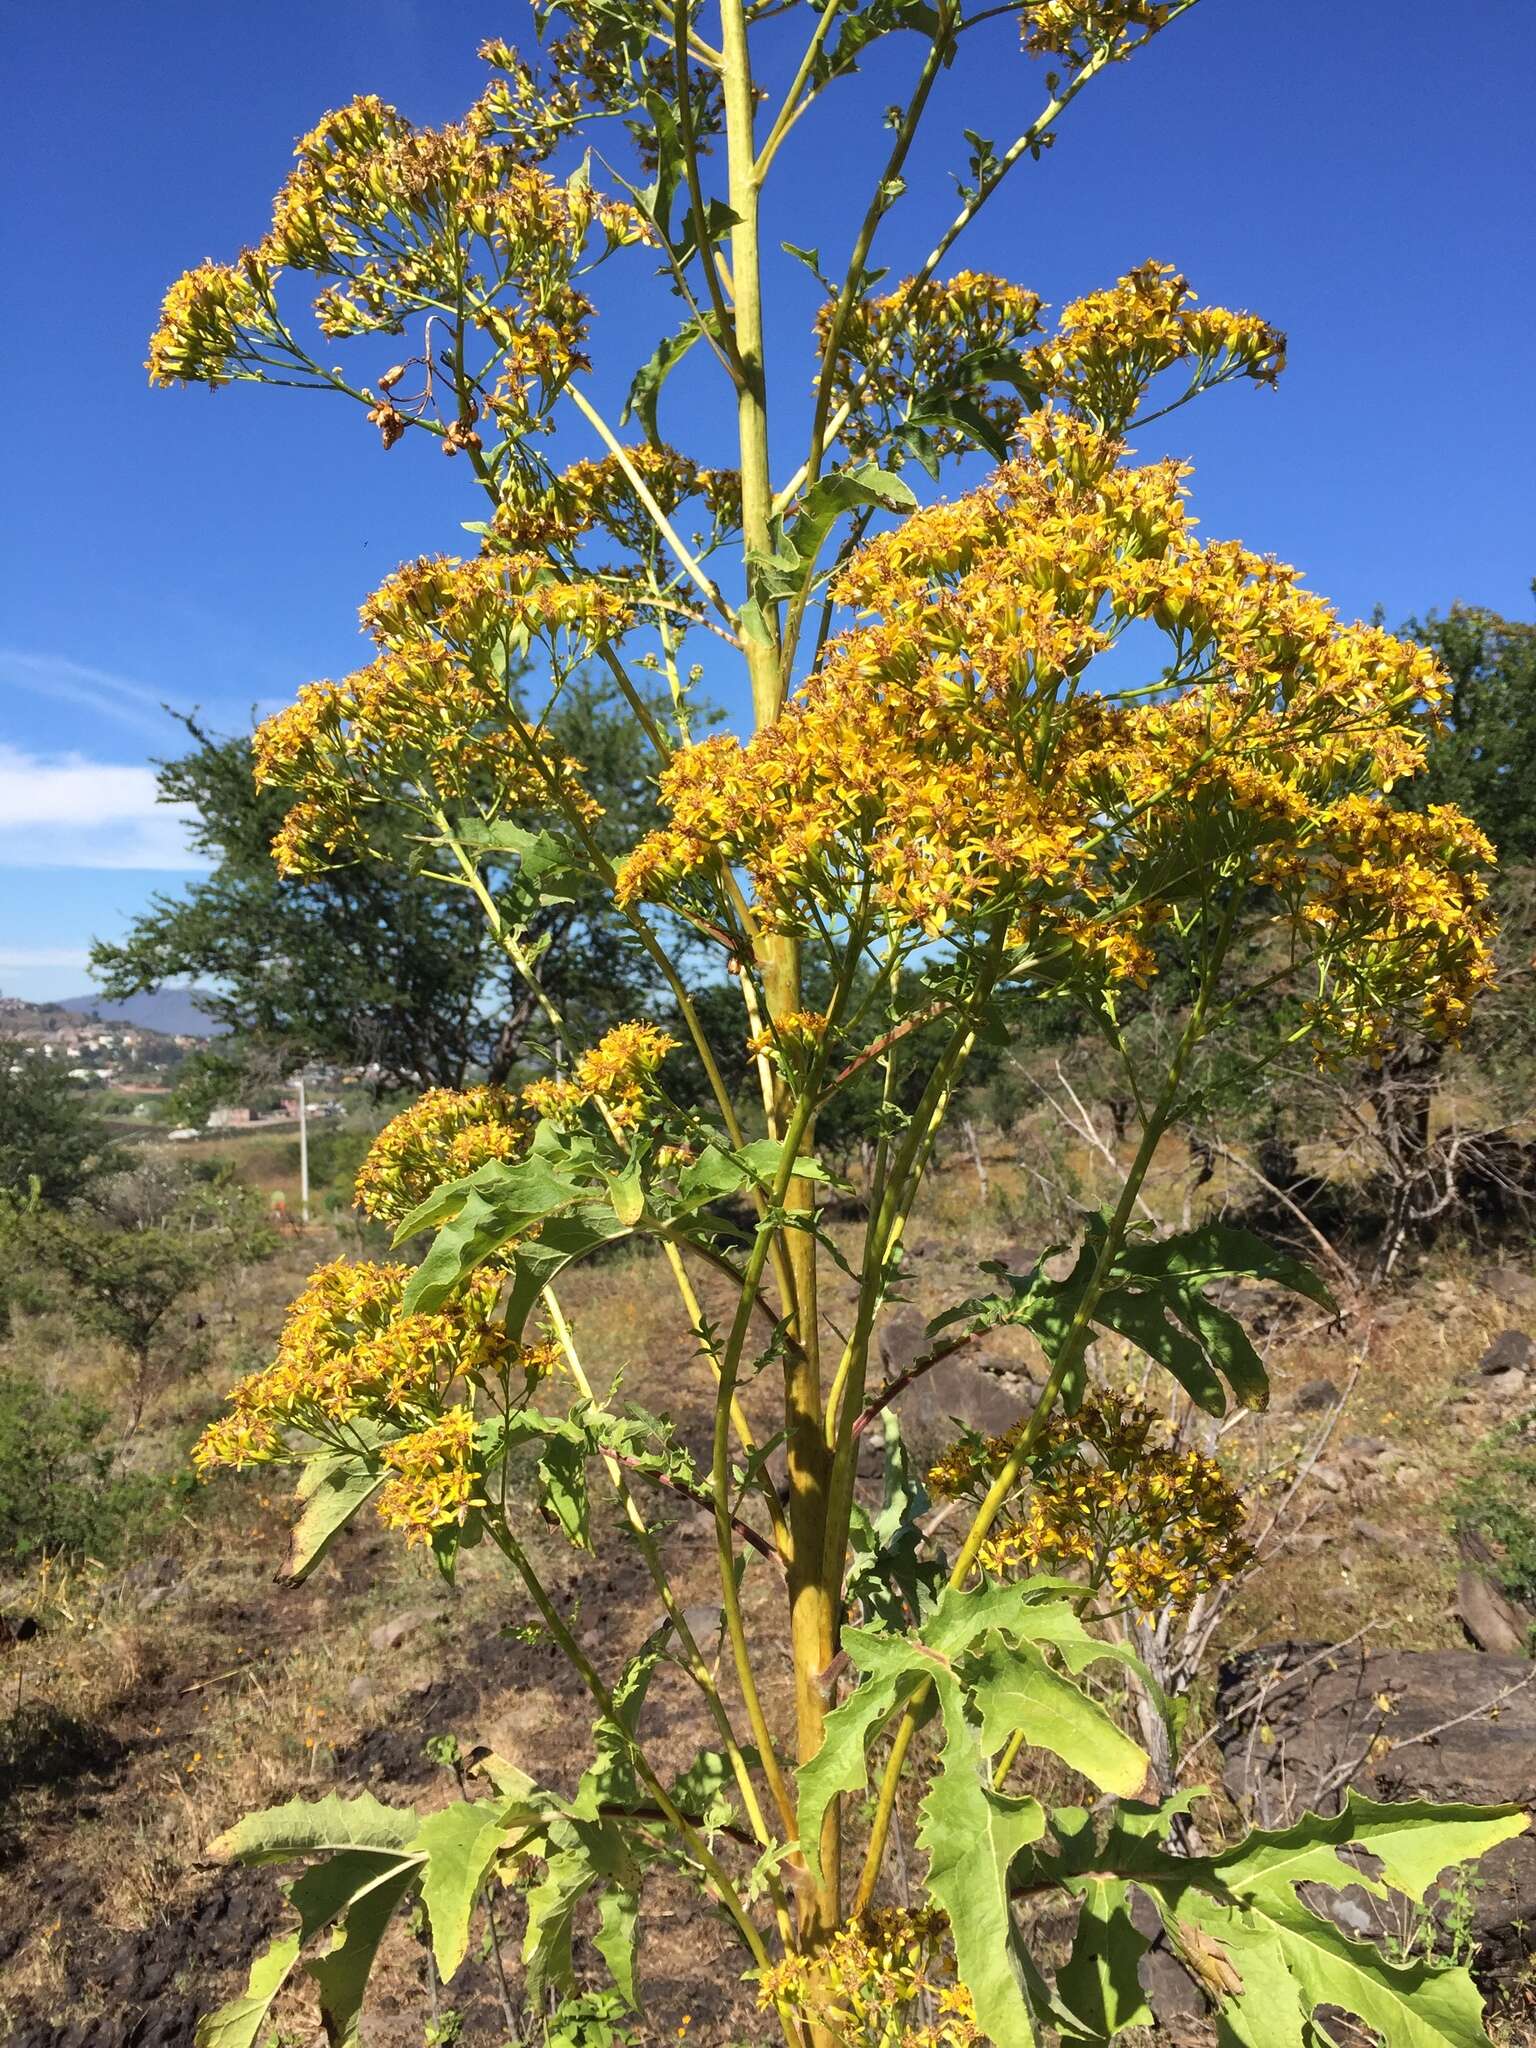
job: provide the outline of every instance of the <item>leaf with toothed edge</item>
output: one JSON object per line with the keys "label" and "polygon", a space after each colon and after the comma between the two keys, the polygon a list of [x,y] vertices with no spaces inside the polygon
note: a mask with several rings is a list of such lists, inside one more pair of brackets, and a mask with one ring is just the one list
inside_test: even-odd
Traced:
{"label": "leaf with toothed edge", "polygon": [[1009,1878],[1016,1856],[1044,1833],[1045,1815],[1037,1800],[1001,1794],[992,1788],[980,1738],[967,1716],[962,1687],[945,1673],[933,1678],[944,1719],[945,1737],[938,1768],[921,1803],[918,1844],[929,1855],[927,1890],[948,1916],[958,1978],[971,1993],[977,2022],[996,2048],[1037,2048],[1038,2039],[1018,1952],[1019,1943],[1010,1903]]}

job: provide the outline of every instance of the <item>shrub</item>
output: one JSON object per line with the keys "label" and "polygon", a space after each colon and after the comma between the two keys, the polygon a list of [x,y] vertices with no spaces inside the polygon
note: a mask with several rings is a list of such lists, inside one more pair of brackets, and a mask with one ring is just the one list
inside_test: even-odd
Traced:
{"label": "shrub", "polygon": [[0,1371],[0,1552],[22,1563],[45,1554],[113,1562],[160,1527],[184,1489],[179,1482],[118,1472],[116,1449],[103,1439],[110,1418],[104,1408],[69,1394],[52,1392],[20,1372]]}

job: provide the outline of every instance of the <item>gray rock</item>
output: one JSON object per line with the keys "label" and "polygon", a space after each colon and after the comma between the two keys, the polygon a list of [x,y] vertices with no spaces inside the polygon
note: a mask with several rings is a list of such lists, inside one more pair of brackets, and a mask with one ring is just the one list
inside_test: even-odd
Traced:
{"label": "gray rock", "polygon": [[1499,1401],[1513,1401],[1524,1396],[1530,1385],[1528,1375],[1520,1369],[1507,1369],[1490,1373],[1483,1379],[1483,1384],[1490,1396]]}
{"label": "gray rock", "polygon": [[[957,1423],[988,1435],[1001,1433],[1017,1420],[1029,1401],[1029,1379],[969,1348],[922,1373],[896,1399],[902,1429],[919,1457],[925,1457],[955,1436]],[[906,1306],[885,1320],[877,1334],[876,1351],[883,1377],[888,1381],[899,1377],[932,1348],[924,1316]]]}
{"label": "gray rock", "polygon": [[1404,1454],[1396,1449],[1387,1438],[1353,1435],[1343,1439],[1340,1449],[1352,1459],[1361,1463],[1370,1464],[1394,1458],[1400,1461]]}
{"label": "gray rock", "polygon": [[897,1405],[903,1432],[920,1458],[955,1438],[957,1424],[989,1436],[1002,1433],[1016,1422],[1031,1403],[1031,1381],[963,1353],[926,1372],[898,1397]]}
{"label": "gray rock", "polygon": [[1497,1336],[1484,1352],[1478,1362],[1478,1372],[1483,1375],[1492,1375],[1511,1370],[1524,1370],[1536,1362],[1536,1344],[1522,1331],[1507,1328]]}
{"label": "gray rock", "polygon": [[1485,1574],[1469,1566],[1458,1574],[1455,1604],[1456,1614],[1466,1632],[1480,1650],[1498,1656],[1522,1656],[1527,1652],[1534,1617],[1507,1597]]}
{"label": "gray rock", "polygon": [[416,1608],[402,1611],[379,1624],[370,1632],[369,1641],[374,1651],[387,1652],[397,1648],[410,1637],[422,1633],[438,1620],[440,1610],[433,1608]]}
{"label": "gray rock", "polygon": [[883,1371],[889,1379],[904,1371],[930,1348],[925,1318],[910,1307],[901,1307],[881,1323],[876,1338],[877,1355]]}
{"label": "gray rock", "polygon": [[1295,1411],[1303,1412],[1319,1411],[1336,1405],[1340,1397],[1339,1389],[1330,1378],[1322,1377],[1307,1381],[1293,1396],[1290,1405]]}
{"label": "gray rock", "polygon": [[993,1256],[1010,1274],[1021,1276],[1032,1272],[1039,1263],[1043,1247],[1022,1241],[1011,1241],[1000,1248]]}
{"label": "gray rock", "polygon": [[[1358,1790],[1375,1799],[1482,1804],[1536,1801],[1536,1683],[1528,1658],[1461,1651],[1367,1653],[1359,1643],[1332,1652],[1324,1645],[1282,1642],[1250,1652],[1223,1667],[1216,1714],[1233,1717],[1219,1728],[1226,1788],[1241,1810],[1261,1825],[1281,1826],[1318,1804],[1319,1787],[1342,1767]],[[1536,1839],[1529,1834],[1504,1844],[1480,1862],[1470,1904],[1484,1966],[1493,1969],[1524,1959],[1523,1931],[1536,1895]],[[1335,1811],[1341,1794],[1334,1790],[1327,1803]]]}
{"label": "gray rock", "polygon": [[1498,1300],[1516,1306],[1536,1304],[1536,1276],[1523,1268],[1502,1266],[1486,1269],[1481,1277],[1484,1290]]}
{"label": "gray rock", "polygon": [[1141,1959],[1138,1966],[1139,1982],[1156,2019],[1162,2027],[1173,2021],[1203,2018],[1209,2010],[1208,2003],[1200,1987],[1169,1947],[1153,1947]]}

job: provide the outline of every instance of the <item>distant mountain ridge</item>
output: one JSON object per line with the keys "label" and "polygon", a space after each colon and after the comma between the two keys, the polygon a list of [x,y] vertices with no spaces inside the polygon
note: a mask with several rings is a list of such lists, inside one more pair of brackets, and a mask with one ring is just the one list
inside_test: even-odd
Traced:
{"label": "distant mountain ridge", "polygon": [[202,1006],[212,999],[205,990],[169,988],[115,1001],[93,993],[60,999],[59,1007],[76,1015],[95,1015],[104,1022],[119,1023],[172,1036],[187,1035],[207,1038],[222,1034],[222,1028]]}

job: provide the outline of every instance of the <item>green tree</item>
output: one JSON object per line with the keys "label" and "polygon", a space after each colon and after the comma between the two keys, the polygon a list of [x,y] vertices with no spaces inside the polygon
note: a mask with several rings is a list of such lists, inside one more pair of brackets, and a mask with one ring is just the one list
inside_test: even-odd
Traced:
{"label": "green tree", "polygon": [[133,1426],[137,1426],[146,1399],[173,1360],[164,1332],[172,1312],[213,1275],[267,1256],[276,1246],[258,1195],[229,1173],[146,1166],[119,1176],[101,1190],[94,1205],[77,1204],[62,1212],[31,1210],[14,1225],[18,1248],[60,1285],[59,1303],[80,1330],[118,1345],[127,1358],[131,1377]]}
{"label": "green tree", "polygon": [[41,1202],[57,1206],[83,1195],[119,1162],[102,1120],[85,1095],[71,1083],[63,1069],[37,1049],[14,1037],[0,1037],[0,1196],[26,1201],[35,1180]]}
{"label": "green tree", "polygon": [[1455,803],[1477,821],[1494,842],[1502,866],[1536,863],[1536,623],[1510,620],[1488,608],[1457,603],[1443,616],[1435,612],[1400,629],[1432,649],[1450,680],[1443,730],[1431,741],[1425,775],[1402,790],[1402,802],[1417,810],[1432,804]]}
{"label": "green tree", "polygon": [[[297,1063],[314,1058],[373,1068],[379,1088],[459,1086],[477,1069],[500,1081],[541,1038],[537,1004],[486,930],[479,904],[462,884],[431,871],[430,850],[401,836],[398,862],[356,863],[301,877],[279,875],[269,850],[288,806],[282,793],[255,787],[249,736],[217,736],[188,716],[189,752],[159,765],[159,798],[191,808],[193,845],[213,862],[212,872],[179,895],[157,895],[123,941],[94,946],[92,968],[106,993],[117,999],[188,976],[211,990],[206,1007],[228,1035],[194,1057],[177,1093],[183,1111],[276,1085]],[[642,960],[595,888],[587,884],[535,912],[530,942],[542,951],[542,981],[583,1029],[595,1029],[643,1003]],[[644,829],[653,803],[634,722],[613,717],[599,692],[577,688],[561,707],[559,741],[584,764],[616,846]]]}

